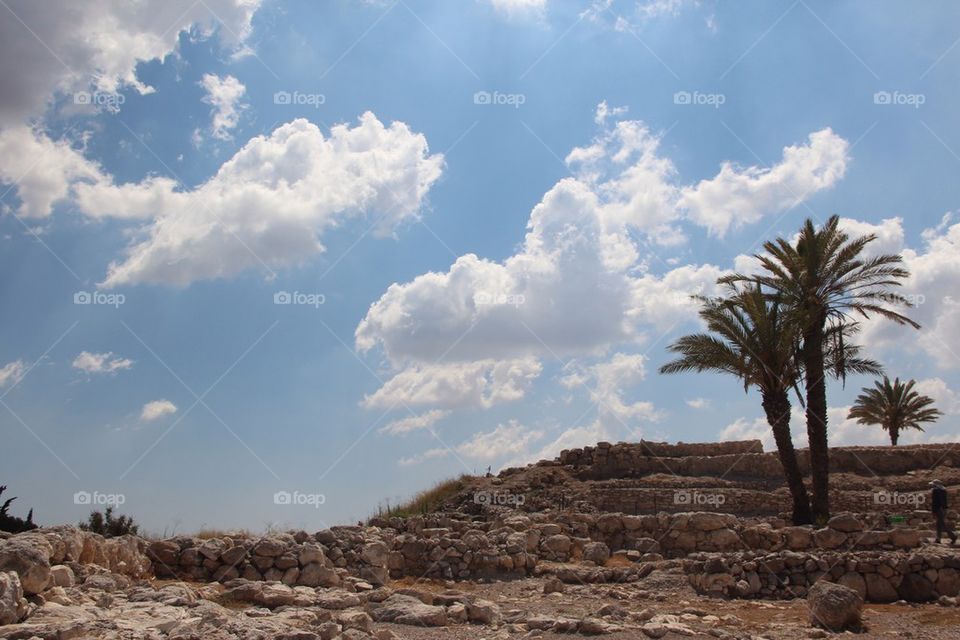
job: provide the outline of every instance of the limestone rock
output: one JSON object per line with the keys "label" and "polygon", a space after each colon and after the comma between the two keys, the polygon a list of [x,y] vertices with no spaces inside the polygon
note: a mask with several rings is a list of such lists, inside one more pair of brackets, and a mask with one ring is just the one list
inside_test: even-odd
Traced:
{"label": "limestone rock", "polygon": [[19,578],[17,573],[10,571],[8,572],[0,572],[0,625],[14,624],[22,620],[26,616],[27,605]]}
{"label": "limestone rock", "polygon": [[863,600],[857,592],[845,586],[821,580],[811,587],[807,598],[807,602],[811,615],[811,624],[836,632],[859,628],[862,614]]}
{"label": "limestone rock", "polygon": [[393,622],[399,624],[414,625],[436,627],[446,626],[448,622],[446,611],[443,607],[428,605],[413,597],[400,594],[394,594],[381,603],[375,606],[371,605],[370,613],[374,620],[381,622]]}

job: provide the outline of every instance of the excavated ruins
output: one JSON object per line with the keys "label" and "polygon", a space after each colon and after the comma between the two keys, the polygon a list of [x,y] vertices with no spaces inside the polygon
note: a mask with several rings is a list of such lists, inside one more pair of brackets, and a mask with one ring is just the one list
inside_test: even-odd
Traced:
{"label": "excavated ruins", "polygon": [[[574,634],[630,638],[815,639],[844,628],[857,629],[865,637],[960,638],[960,549],[933,542],[933,520],[926,503],[929,480],[942,480],[956,505],[960,476],[951,445],[833,448],[831,494],[834,516],[823,526],[790,526],[789,499],[776,454],[763,452],[759,440],[710,444],[618,443],[565,451],[556,459],[468,480],[435,511],[408,517],[374,517],[365,525],[257,536],[245,534],[151,540],[130,536],[108,539],[70,527],[41,529],[0,538],[0,638],[250,638],[321,639],[344,638],[553,638]],[[806,451],[799,452],[806,472]]]}

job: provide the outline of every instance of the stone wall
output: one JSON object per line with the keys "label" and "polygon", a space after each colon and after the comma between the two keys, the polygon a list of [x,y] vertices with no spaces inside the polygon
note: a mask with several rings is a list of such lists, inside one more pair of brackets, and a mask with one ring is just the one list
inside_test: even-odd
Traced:
{"label": "stone wall", "polygon": [[489,525],[474,526],[468,521],[458,521],[445,518],[419,518],[410,520],[396,519],[395,527],[337,527],[312,534],[300,532],[245,539],[225,537],[204,540],[182,537],[151,543],[147,551],[158,576],[203,581],[226,581],[240,577],[250,580],[280,581],[288,585],[337,587],[348,574],[377,585],[384,584],[389,577],[422,576],[452,579],[477,579],[511,575],[525,575],[536,566],[536,546],[526,535],[509,528],[490,530]]}
{"label": "stone wall", "polygon": [[810,587],[820,579],[839,583],[858,591],[866,602],[886,603],[901,600],[920,602],[934,600],[941,596],[955,597],[960,593],[960,556],[945,550],[926,549],[915,553],[871,551],[846,553],[828,552],[801,553],[785,551],[768,554],[748,552],[723,556],[702,555],[684,561],[683,566],[695,590],[705,594],[730,597],[786,599],[806,596]]}
{"label": "stone wall", "polygon": [[[558,459],[542,464],[574,467],[579,478],[602,480],[643,476],[661,473],[684,476],[702,476],[782,480],[782,469],[775,452],[764,453],[759,440],[697,444],[639,443],[600,443],[596,446],[562,451]],[[857,474],[867,476],[901,475],[911,471],[944,466],[953,467],[960,459],[960,452],[954,451],[948,443],[891,447],[847,447],[831,448],[831,472]],[[806,448],[797,451],[802,473],[809,474],[809,456]]]}

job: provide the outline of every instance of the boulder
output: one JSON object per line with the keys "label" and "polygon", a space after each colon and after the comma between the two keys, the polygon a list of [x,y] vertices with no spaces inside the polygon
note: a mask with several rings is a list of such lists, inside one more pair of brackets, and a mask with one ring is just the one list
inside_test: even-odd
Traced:
{"label": "boulder", "polygon": [[728,528],[733,522],[734,518],[727,514],[714,513],[708,512],[695,512],[689,515],[688,526],[695,530],[708,532],[719,529]]}
{"label": "boulder", "polygon": [[267,557],[274,557],[281,556],[287,550],[288,546],[283,541],[276,538],[267,537],[260,540],[255,544],[252,551],[255,555]]}
{"label": "boulder", "polygon": [[387,567],[390,550],[387,545],[380,541],[374,541],[363,546],[360,553],[361,560],[366,563],[375,567]]}
{"label": "boulder", "polygon": [[391,622],[399,624],[435,627],[447,626],[448,620],[444,607],[427,605],[414,597],[395,593],[381,603],[375,605],[371,604],[371,609],[370,613],[374,620],[381,622]]}
{"label": "boulder", "polygon": [[918,573],[907,573],[903,578],[897,590],[901,599],[911,602],[922,602],[931,600],[935,598],[935,592],[933,584],[925,577]]}
{"label": "boulder", "polygon": [[807,601],[811,616],[811,624],[835,632],[859,628],[861,623],[863,600],[858,593],[849,587],[821,580],[811,587],[808,594]]}
{"label": "boulder", "polygon": [[916,529],[904,528],[895,528],[890,531],[890,543],[899,548],[914,548],[920,545],[920,537],[919,533]]}
{"label": "boulder", "polygon": [[838,580],[838,584],[845,586],[857,592],[861,599],[866,599],[867,591],[866,581],[863,575],[857,572],[847,572]]}
{"label": "boulder", "polygon": [[74,572],[70,567],[63,565],[56,565],[51,567],[50,574],[52,585],[62,587],[71,587],[75,585],[76,581]]}
{"label": "boulder", "polygon": [[868,602],[885,603],[895,602],[899,597],[897,591],[892,585],[887,578],[877,573],[866,573],[864,577],[866,585],[866,598]]}
{"label": "boulder", "polygon": [[610,549],[604,542],[590,542],[584,545],[582,558],[584,560],[592,562],[598,566],[604,566],[610,555]]}
{"label": "boulder", "polygon": [[816,546],[825,549],[834,549],[839,547],[845,543],[847,538],[846,534],[836,529],[827,527],[814,531],[813,535]]}
{"label": "boulder", "polygon": [[24,598],[22,586],[17,573],[10,571],[0,573],[0,625],[14,624],[22,620],[26,616],[27,608],[27,602]]}
{"label": "boulder", "polygon": [[470,622],[489,625],[499,625],[501,618],[501,614],[499,606],[492,602],[485,600],[480,599],[467,603],[467,608],[468,618]]}
{"label": "boulder", "polygon": [[50,566],[49,559],[53,549],[42,536],[34,534],[21,534],[8,539],[0,545],[0,571],[13,571],[17,573],[23,590],[28,595],[41,593],[49,585],[50,575]]}
{"label": "boulder", "polygon": [[325,566],[318,562],[312,562],[302,567],[298,580],[299,585],[311,587],[333,587],[340,585],[340,578],[334,569]]}
{"label": "boulder", "polygon": [[864,526],[862,522],[850,513],[840,513],[830,518],[827,523],[827,527],[846,533],[859,532],[864,530]]}
{"label": "boulder", "polygon": [[810,548],[813,538],[813,532],[809,527],[801,526],[791,526],[783,528],[782,532],[784,536],[784,542],[787,549],[798,551]]}

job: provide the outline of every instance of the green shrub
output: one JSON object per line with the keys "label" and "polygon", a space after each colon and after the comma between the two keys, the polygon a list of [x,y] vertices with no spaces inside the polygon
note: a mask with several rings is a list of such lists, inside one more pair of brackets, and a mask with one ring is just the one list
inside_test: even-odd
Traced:
{"label": "green shrub", "polygon": [[79,525],[82,529],[102,535],[107,538],[125,535],[138,535],[139,529],[139,525],[135,524],[132,517],[123,515],[113,516],[113,507],[107,507],[103,513],[95,511],[90,514],[86,523],[80,523]]}
{"label": "green shrub", "polygon": [[[25,520],[11,515],[8,513],[10,505],[17,497],[12,497],[3,502],[0,506],[0,531],[15,533],[31,530],[38,527],[32,520],[33,516],[33,511],[31,507]],[[0,487],[0,495],[8,488],[4,485]]]}

